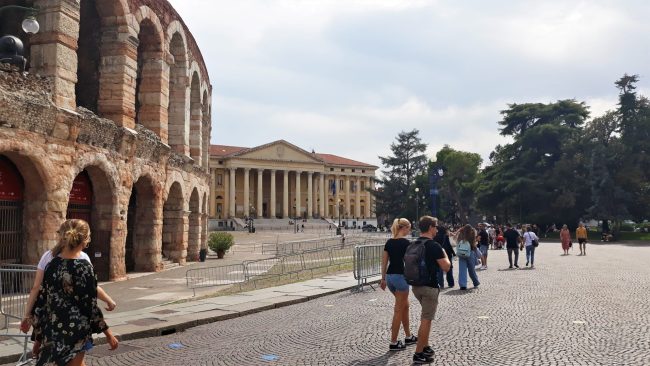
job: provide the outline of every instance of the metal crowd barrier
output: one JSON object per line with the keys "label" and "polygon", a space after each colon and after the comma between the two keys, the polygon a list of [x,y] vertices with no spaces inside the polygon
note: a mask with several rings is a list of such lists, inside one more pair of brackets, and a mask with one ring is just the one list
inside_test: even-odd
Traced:
{"label": "metal crowd barrier", "polygon": [[311,271],[312,275],[314,270],[334,266],[340,266],[351,262],[353,257],[350,252],[353,247],[338,245],[334,247],[323,248],[254,261],[246,261],[241,264],[190,269],[186,273],[186,285],[193,290],[195,297],[197,288],[211,287],[223,285],[238,284],[249,281],[257,287],[257,281],[273,277],[297,274],[304,271]]}
{"label": "metal crowd barrier", "polygon": [[[368,284],[367,280],[372,277],[381,276],[381,262],[384,244],[372,244],[370,245],[354,246],[354,257],[353,261],[354,265],[353,271],[354,273],[354,277],[358,282],[356,290],[361,291],[364,285]],[[373,290],[375,289],[370,285]]]}
{"label": "metal crowd barrier", "polygon": [[[23,344],[23,353],[19,362],[27,361],[27,346],[29,335],[21,333],[16,328],[14,334],[10,326],[20,321],[23,317],[31,289],[33,285],[36,272],[36,266],[21,265],[13,264],[0,264],[0,313],[4,318],[4,333],[0,333],[1,337],[16,338]],[[14,320],[10,324],[10,319]]]}

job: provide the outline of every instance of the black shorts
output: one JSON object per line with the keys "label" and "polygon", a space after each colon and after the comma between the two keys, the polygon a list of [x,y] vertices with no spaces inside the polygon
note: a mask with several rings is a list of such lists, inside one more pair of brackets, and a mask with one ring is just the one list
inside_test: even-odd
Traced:
{"label": "black shorts", "polygon": [[586,244],[587,240],[588,239],[582,238],[578,238],[579,245],[580,244]]}

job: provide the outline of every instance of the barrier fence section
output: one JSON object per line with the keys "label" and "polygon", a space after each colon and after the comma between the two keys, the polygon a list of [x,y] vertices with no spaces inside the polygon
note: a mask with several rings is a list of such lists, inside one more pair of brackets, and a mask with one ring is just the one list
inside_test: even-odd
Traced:
{"label": "barrier fence section", "polygon": [[191,269],[186,272],[186,286],[192,289],[196,297],[196,289],[223,285],[238,284],[249,281],[257,287],[257,281],[273,277],[297,274],[304,271],[311,271],[312,275],[315,270],[335,266],[351,263],[353,259],[352,246],[338,246],[311,250],[264,259],[252,261],[246,261],[241,264]]}
{"label": "barrier fence section", "polygon": [[381,276],[381,259],[382,259],[384,244],[378,244],[363,245],[354,247],[354,261],[353,259],[354,267],[353,269],[354,277],[358,282],[356,290],[358,291],[362,290],[364,285],[368,284],[367,280],[372,277]]}
{"label": "barrier fence section", "polygon": [[31,289],[33,285],[36,272],[36,266],[21,265],[13,264],[0,264],[0,313],[4,318],[4,323],[3,327],[4,333],[0,333],[1,336],[18,339],[23,345],[23,353],[19,362],[27,361],[27,346],[29,335],[23,334],[16,328],[14,334],[10,328],[10,319],[15,320],[11,323],[18,323],[23,317]]}

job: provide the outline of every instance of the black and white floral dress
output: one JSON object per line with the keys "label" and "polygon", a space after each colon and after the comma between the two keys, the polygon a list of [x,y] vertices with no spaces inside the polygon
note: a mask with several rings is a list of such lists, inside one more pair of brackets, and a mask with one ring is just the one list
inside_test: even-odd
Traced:
{"label": "black and white floral dress", "polygon": [[34,307],[32,312],[34,329],[33,338],[41,342],[41,351],[36,365],[65,365],[80,353],[86,349],[88,341],[92,343],[92,334],[102,332],[108,328],[104,320],[103,315],[97,304],[97,282],[92,265],[85,260],[77,259],[65,259],[56,256],[47,266],[44,273],[44,278]]}

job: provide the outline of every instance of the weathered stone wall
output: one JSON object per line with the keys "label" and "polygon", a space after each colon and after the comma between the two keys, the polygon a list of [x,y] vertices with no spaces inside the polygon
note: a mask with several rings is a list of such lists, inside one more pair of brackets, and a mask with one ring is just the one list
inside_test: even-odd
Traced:
{"label": "weathered stone wall", "polygon": [[144,197],[138,210],[148,228],[138,242],[143,242],[131,254],[136,258],[136,270],[153,271],[161,268],[163,221],[163,207],[172,184],[177,183],[180,188],[182,201],[175,214],[186,218],[191,214],[193,227],[192,234],[188,233],[188,220],[174,234],[176,248],[174,261],[184,263],[188,258],[196,260],[199,249],[205,247],[204,235],[196,235],[197,217],[206,217],[200,205],[194,204],[190,208],[190,198],[203,197],[209,191],[208,174],[191,159],[173,152],[156,134],[139,126],[134,130],[119,126],[111,120],[100,118],[82,107],[75,112],[57,107],[51,99],[52,78],[6,71],[0,69],[0,155],[6,156],[17,166],[25,183],[24,216],[24,262],[35,263],[43,252],[56,244],[56,230],[66,216],[70,191],[75,177],[83,170],[89,171],[95,192],[97,219],[96,227],[110,232],[110,279],[120,279],[126,275],[125,259],[126,222],[131,194],[137,182],[141,187],[137,192]]}

